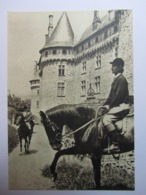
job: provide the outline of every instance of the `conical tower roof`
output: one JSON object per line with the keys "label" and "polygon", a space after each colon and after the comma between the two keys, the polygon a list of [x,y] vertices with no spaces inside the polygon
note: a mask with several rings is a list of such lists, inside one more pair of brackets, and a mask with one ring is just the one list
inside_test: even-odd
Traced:
{"label": "conical tower roof", "polygon": [[74,35],[70,22],[66,13],[67,12],[63,12],[63,13],[60,18],[50,38],[46,44],[43,49],[46,48],[51,47],[55,47],[59,46],[64,47],[68,47],[66,46],[72,47],[74,44]]}

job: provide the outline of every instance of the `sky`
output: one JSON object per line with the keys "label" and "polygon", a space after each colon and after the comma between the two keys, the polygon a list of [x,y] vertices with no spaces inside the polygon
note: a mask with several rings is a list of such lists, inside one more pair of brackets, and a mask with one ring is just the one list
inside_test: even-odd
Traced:
{"label": "sky", "polygon": [[[8,92],[17,96],[23,97],[24,96],[30,96],[31,92],[30,85],[29,81],[33,78],[33,74],[34,66],[39,59],[40,55],[39,50],[44,46],[45,42],[45,34],[47,34],[48,30],[49,19],[49,15],[53,14],[53,26],[55,27],[62,13],[62,12],[58,11],[56,12],[9,12],[8,15]],[[79,11],[75,12],[71,11],[67,12],[76,40],[79,40],[82,34],[86,29],[93,21],[94,11]],[[101,18],[107,11],[103,11],[98,14]]]}

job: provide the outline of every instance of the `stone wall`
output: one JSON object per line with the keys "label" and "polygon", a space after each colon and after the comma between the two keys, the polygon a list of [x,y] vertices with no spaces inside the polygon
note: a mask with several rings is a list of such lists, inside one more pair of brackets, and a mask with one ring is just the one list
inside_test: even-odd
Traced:
{"label": "stone wall", "polygon": [[133,78],[134,72],[133,55],[133,26],[132,15],[132,11],[127,11],[125,15],[121,18],[120,24],[119,37],[119,42],[118,55],[124,59],[125,63],[125,69],[124,73],[128,81],[129,85],[129,91],[132,96],[134,93],[134,88],[133,84],[134,84]]}

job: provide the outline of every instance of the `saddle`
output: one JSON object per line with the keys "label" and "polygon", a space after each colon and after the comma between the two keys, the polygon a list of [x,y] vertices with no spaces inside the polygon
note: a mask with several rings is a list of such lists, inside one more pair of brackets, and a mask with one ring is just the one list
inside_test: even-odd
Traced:
{"label": "saddle", "polygon": [[[102,118],[102,116],[100,120],[96,120],[89,125],[84,134],[82,138],[82,142],[90,141],[98,137],[98,138],[102,139],[104,135],[104,129],[105,129],[103,125]],[[118,121],[114,124],[117,130],[118,134],[123,135],[125,134],[130,127],[131,126],[134,124],[134,106],[131,106],[129,111],[127,115],[120,120]]]}
{"label": "saddle", "polygon": [[129,126],[132,125],[133,125],[134,111],[134,107],[133,104],[130,108],[130,110],[128,114],[122,119],[118,121],[114,124],[119,134],[124,135],[128,129]]}

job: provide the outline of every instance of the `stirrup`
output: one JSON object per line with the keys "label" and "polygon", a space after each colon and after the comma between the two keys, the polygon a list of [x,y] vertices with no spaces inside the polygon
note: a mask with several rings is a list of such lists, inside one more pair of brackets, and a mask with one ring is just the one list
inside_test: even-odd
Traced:
{"label": "stirrup", "polygon": [[106,147],[103,151],[109,153],[116,152],[116,153],[120,152],[120,149],[118,145],[115,145],[114,144],[110,145],[107,149]]}

